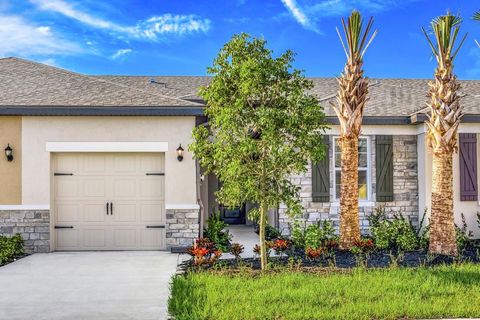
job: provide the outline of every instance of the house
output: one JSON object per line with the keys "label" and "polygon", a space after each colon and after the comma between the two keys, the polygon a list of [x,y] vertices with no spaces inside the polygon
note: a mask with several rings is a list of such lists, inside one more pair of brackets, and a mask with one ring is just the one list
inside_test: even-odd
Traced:
{"label": "house", "polygon": [[[5,150],[5,156],[0,158],[0,234],[22,233],[29,252],[81,250],[159,250],[176,249],[190,244],[198,235],[212,210],[220,210],[226,223],[250,224],[246,216],[249,204],[236,208],[224,208],[215,202],[214,192],[220,184],[213,175],[204,175],[187,147],[192,141],[191,131],[196,126],[207,121],[203,114],[204,103],[197,93],[199,87],[208,84],[209,77],[125,76],[89,76],[17,58],[0,58],[0,144]],[[431,155],[425,141],[425,117],[421,112],[426,100],[427,80],[385,79],[372,79],[360,146],[360,200],[362,228],[368,228],[367,215],[380,205],[399,211],[416,223],[430,203]],[[338,226],[339,151],[335,144],[339,126],[328,102],[334,98],[337,88],[335,79],[313,78],[315,86],[313,92],[324,107],[331,127],[326,138],[329,147],[328,158],[309,167],[307,174],[291,177],[301,188],[300,194],[305,210],[303,218],[308,224],[321,219],[332,219]],[[476,225],[476,212],[480,210],[478,195],[480,136],[480,81],[461,81],[466,115],[459,129],[460,149],[454,160],[455,215],[458,223],[462,212],[473,229]],[[288,233],[289,220],[281,206],[269,216],[270,223]]]}

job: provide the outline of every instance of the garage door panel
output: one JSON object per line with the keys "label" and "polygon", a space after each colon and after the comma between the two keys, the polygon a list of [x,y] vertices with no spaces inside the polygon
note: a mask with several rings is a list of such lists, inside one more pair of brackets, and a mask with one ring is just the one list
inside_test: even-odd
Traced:
{"label": "garage door panel", "polygon": [[[70,154],[56,154],[53,158],[53,172],[71,173],[73,175],[54,175],[53,191],[54,195],[55,221],[57,226],[70,226],[74,228],[58,229],[55,240],[57,250],[156,250],[165,249],[165,229],[157,229],[165,224],[164,183],[164,177],[156,175],[146,175],[146,173],[164,173],[164,155],[160,153],[156,154],[121,154],[109,153],[93,154],[74,153]],[[113,207],[113,213],[111,210],[110,203]],[[107,215],[107,202],[109,206]],[[149,229],[146,225],[154,227]]]}
{"label": "garage door panel", "polygon": [[145,229],[141,231],[141,241],[140,245],[143,247],[150,248],[160,248],[164,249],[165,247],[165,230],[163,229]]}
{"label": "garage door panel", "polygon": [[136,196],[136,190],[137,180],[134,176],[130,178],[113,178],[113,195],[112,195],[114,199],[123,198],[135,198]]}
{"label": "garage door panel", "polygon": [[54,165],[56,172],[71,173],[75,173],[80,171],[79,168],[79,163],[81,159],[72,154],[64,154],[60,155],[57,155],[54,162]]}
{"label": "garage door panel", "polygon": [[106,235],[107,229],[103,227],[96,227],[86,226],[82,228],[83,234],[83,241],[82,243],[83,247],[90,249],[99,248],[97,249],[102,249],[106,248]]}
{"label": "garage door panel", "polygon": [[165,223],[165,218],[164,220],[165,215],[163,211],[164,206],[163,202],[158,202],[160,203],[152,203],[142,204],[139,206],[140,214],[140,221],[146,223],[158,222],[160,224]]}
{"label": "garage door panel", "polygon": [[113,217],[116,223],[117,222],[124,222],[135,223],[137,220],[137,207],[136,203],[123,203],[115,202],[113,209],[114,211]]}
{"label": "garage door panel", "polygon": [[126,249],[133,249],[138,247],[137,242],[137,235],[138,229],[136,228],[115,228],[113,231],[113,237],[114,241],[113,245],[115,248]]}
{"label": "garage door panel", "polygon": [[139,196],[144,199],[164,200],[164,177],[160,176],[147,176],[146,178],[140,179],[139,184],[139,192],[140,192]]}
{"label": "garage door panel", "polygon": [[116,174],[124,174],[128,173],[133,174],[137,172],[137,160],[135,155],[124,155],[126,154],[115,157],[113,162],[113,173]]}
{"label": "garage door panel", "polygon": [[77,158],[79,158],[83,159],[83,168],[82,172],[83,174],[100,173],[105,173],[106,171],[106,160],[107,162],[106,156],[102,155],[94,154],[90,155],[86,154],[88,155],[78,155]]}
{"label": "garage door panel", "polygon": [[75,250],[81,247],[81,230],[69,229],[55,229],[55,233],[56,245],[57,250]]}
{"label": "garage door panel", "polygon": [[100,222],[105,222],[107,217],[106,212],[106,204],[102,203],[89,203],[83,204],[82,208],[83,210],[83,217],[82,221],[84,224],[88,224]]}
{"label": "garage door panel", "polygon": [[55,193],[56,199],[63,200],[61,199],[70,198],[74,198],[79,196],[79,194],[78,181],[67,176],[58,176],[57,178],[56,176],[55,187]]}
{"label": "garage door panel", "polygon": [[82,180],[78,180],[79,179],[74,177],[73,180],[77,179],[78,183],[78,184],[83,185],[83,195],[84,197],[95,198],[105,198],[107,195],[107,185],[105,179],[101,178],[102,177],[94,178],[86,178]]}
{"label": "garage door panel", "polygon": [[153,157],[140,155],[139,158],[140,158],[139,163],[140,167],[140,171],[147,172],[158,172],[163,173],[164,169],[164,158],[162,157]]}
{"label": "garage door panel", "polygon": [[80,221],[79,216],[79,211],[80,207],[76,204],[67,203],[61,204],[62,203],[57,203],[55,207],[55,211],[56,213],[55,217],[55,221],[59,224],[65,223],[78,222]]}

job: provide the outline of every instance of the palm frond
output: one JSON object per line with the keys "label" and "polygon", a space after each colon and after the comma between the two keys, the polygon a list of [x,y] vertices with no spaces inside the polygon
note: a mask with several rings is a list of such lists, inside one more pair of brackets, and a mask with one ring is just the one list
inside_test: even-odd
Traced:
{"label": "palm frond", "polygon": [[353,10],[347,21],[342,18],[342,24],[345,38],[346,48],[342,39],[342,44],[348,52],[348,56],[351,57],[358,55],[363,56],[365,52],[377,34],[377,29],[372,34],[371,30],[374,22],[372,16],[368,21],[364,29],[364,22],[362,17],[359,11]]}
{"label": "palm frond", "polygon": [[473,15],[472,19],[475,20],[480,21],[480,10],[478,11],[476,11]]}
{"label": "palm frond", "polygon": [[453,61],[457,55],[466,38],[467,34],[464,35],[458,46],[455,47],[460,29],[460,26],[462,22],[462,18],[460,16],[452,15],[449,11],[446,14],[435,18],[431,21],[431,27],[433,35],[433,39],[422,27],[422,30],[426,37],[429,45],[437,59],[443,66],[446,61]]}

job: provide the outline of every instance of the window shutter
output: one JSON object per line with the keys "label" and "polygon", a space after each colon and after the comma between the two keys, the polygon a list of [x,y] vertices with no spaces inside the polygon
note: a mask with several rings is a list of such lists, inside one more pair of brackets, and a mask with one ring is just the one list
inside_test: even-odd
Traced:
{"label": "window shutter", "polygon": [[323,141],[326,146],[326,153],[324,158],[320,162],[316,163],[312,163],[312,202],[330,202],[330,183],[329,154],[330,150],[329,136],[323,136]]}
{"label": "window shutter", "polygon": [[477,201],[478,199],[477,165],[477,141],[475,133],[459,133],[460,155],[460,195],[461,201]]}
{"label": "window shutter", "polygon": [[376,200],[379,202],[386,202],[393,201],[394,196],[393,183],[393,137],[390,135],[380,135],[376,137]]}

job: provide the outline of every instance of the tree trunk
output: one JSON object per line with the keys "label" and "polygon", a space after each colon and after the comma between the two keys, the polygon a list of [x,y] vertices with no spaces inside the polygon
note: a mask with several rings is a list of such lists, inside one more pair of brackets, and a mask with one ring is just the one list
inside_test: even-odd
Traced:
{"label": "tree trunk", "polygon": [[433,151],[432,182],[431,214],[429,250],[429,253],[456,256],[458,252],[456,242],[456,231],[454,222],[453,199],[453,180],[452,157],[452,153],[444,151]]}
{"label": "tree trunk", "polygon": [[344,249],[348,249],[352,247],[354,243],[360,240],[360,231],[358,205],[359,192],[358,189],[358,137],[341,137],[341,179],[340,202],[340,247]]}
{"label": "tree trunk", "polygon": [[266,224],[267,208],[266,206],[263,202],[260,207],[260,212],[259,231],[260,251],[261,269],[265,271],[267,264],[267,256],[265,238],[265,230]]}

